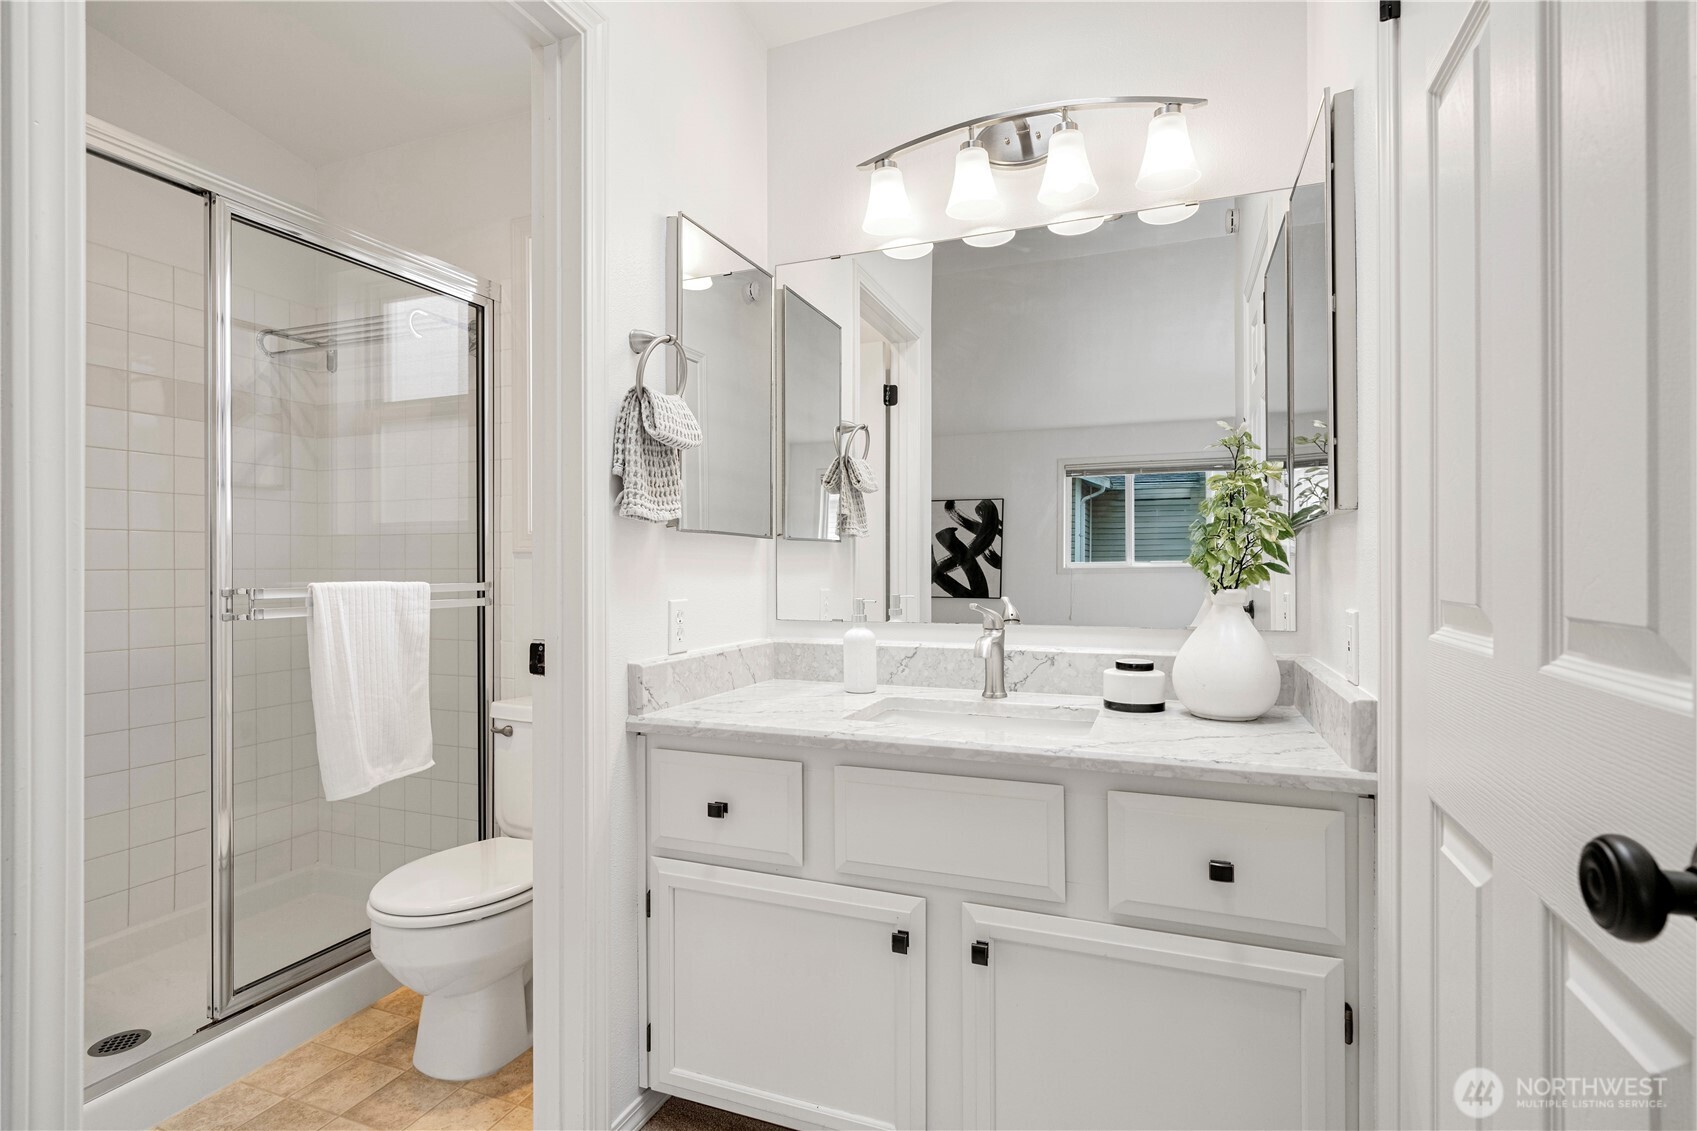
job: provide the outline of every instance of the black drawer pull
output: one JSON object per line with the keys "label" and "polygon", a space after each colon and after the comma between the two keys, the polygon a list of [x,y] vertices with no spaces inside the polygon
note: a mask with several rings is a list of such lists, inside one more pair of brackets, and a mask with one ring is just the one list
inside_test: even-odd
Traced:
{"label": "black drawer pull", "polygon": [[1234,874],[1235,870],[1233,862],[1210,859],[1208,868],[1209,878],[1213,882],[1230,883],[1235,882]]}
{"label": "black drawer pull", "polygon": [[707,808],[707,814],[709,818],[722,819],[726,817],[728,813],[728,803],[723,801],[713,801],[708,803]]}
{"label": "black drawer pull", "polygon": [[904,955],[909,954],[910,944],[910,932],[906,930],[897,930],[892,933],[891,948],[893,953]]}

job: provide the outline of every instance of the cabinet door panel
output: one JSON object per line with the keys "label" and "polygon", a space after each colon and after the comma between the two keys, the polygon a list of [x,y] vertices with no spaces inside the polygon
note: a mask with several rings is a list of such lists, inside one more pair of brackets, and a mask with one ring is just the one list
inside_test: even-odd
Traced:
{"label": "cabinet door panel", "polygon": [[[649,952],[652,1087],[710,1102],[720,1101],[810,1124],[857,1128],[920,1127],[924,1126],[924,903],[923,899],[654,857]],[[896,931],[908,932],[906,954],[892,946]]]}
{"label": "cabinet door panel", "polygon": [[967,904],[963,908],[963,955],[979,942],[988,944],[988,965],[963,964],[963,1121],[977,1128],[1324,1128],[1342,1126],[1344,1101],[1343,963],[1337,959]]}

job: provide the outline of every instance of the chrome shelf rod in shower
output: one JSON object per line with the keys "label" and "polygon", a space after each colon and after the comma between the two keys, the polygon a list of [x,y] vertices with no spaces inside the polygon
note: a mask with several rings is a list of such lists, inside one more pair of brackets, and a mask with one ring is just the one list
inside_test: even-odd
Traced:
{"label": "chrome shelf rod in shower", "polygon": [[[303,326],[259,329],[257,333],[259,347],[268,358],[318,350],[330,350],[329,366],[334,371],[335,351],[340,347],[384,341],[407,334],[422,339],[421,324],[433,322],[450,329],[468,331],[470,352],[478,351],[476,321],[460,322],[417,307],[404,315],[395,312]],[[277,347],[268,343],[268,338],[297,344],[292,347]]]}

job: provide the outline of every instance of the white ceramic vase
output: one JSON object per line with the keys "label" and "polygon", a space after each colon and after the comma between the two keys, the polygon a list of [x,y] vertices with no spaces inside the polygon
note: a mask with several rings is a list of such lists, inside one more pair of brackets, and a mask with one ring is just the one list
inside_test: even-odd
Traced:
{"label": "white ceramic vase", "polygon": [[1277,660],[1244,608],[1252,594],[1242,589],[1214,592],[1199,623],[1175,657],[1172,675],[1173,690],[1186,709],[1198,717],[1225,721],[1246,721],[1258,718],[1276,704],[1281,684]]}

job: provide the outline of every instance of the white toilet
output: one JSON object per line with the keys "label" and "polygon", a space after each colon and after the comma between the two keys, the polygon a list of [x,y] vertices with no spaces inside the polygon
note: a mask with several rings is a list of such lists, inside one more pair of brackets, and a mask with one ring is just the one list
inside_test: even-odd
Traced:
{"label": "white toilet", "polygon": [[492,703],[496,837],[431,854],[396,869],[374,885],[368,900],[371,952],[399,981],[424,997],[412,1063],[424,1075],[445,1080],[464,1080],[490,1075],[532,1044],[527,992],[532,956],[532,706],[529,697]]}

